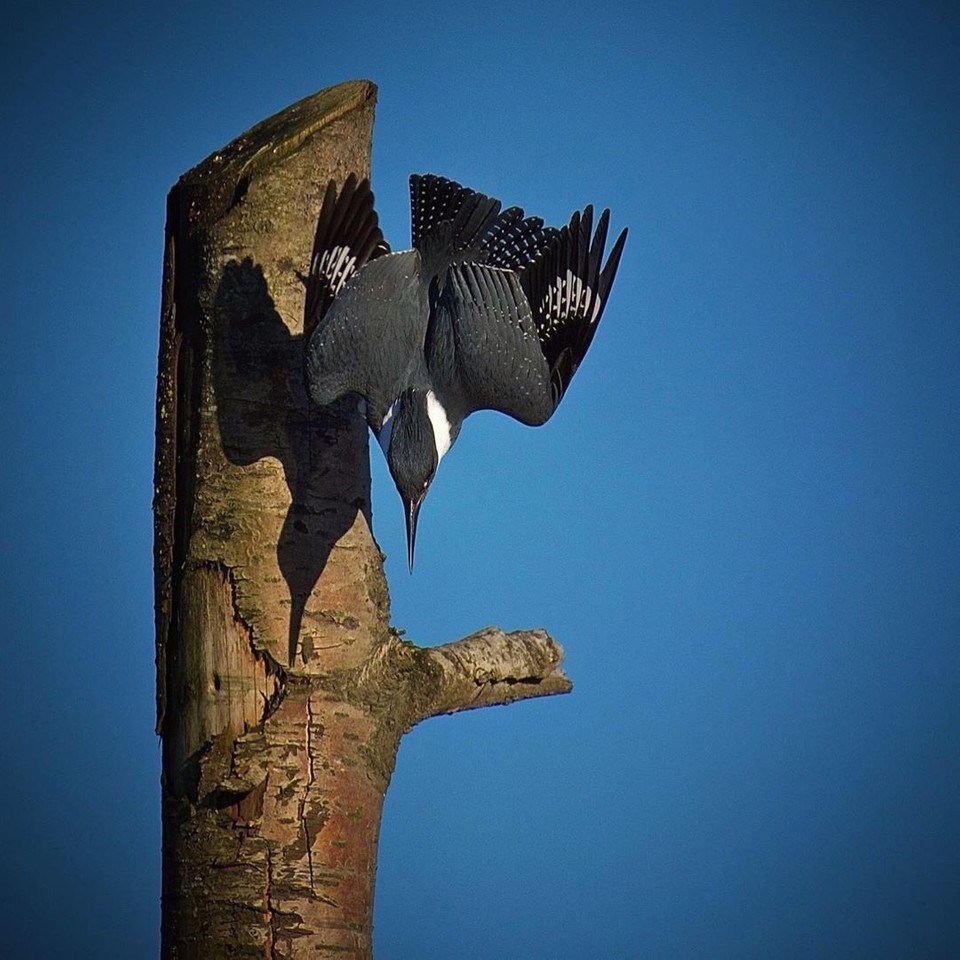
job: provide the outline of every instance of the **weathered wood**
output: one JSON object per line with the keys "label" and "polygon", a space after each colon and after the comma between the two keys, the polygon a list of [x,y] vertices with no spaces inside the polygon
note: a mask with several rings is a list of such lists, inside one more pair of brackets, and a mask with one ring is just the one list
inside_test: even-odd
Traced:
{"label": "weathered wood", "polygon": [[492,629],[449,646],[426,651],[400,639],[389,629],[389,599],[380,552],[372,536],[367,430],[352,401],[319,411],[308,403],[302,379],[303,286],[320,199],[328,179],[368,174],[376,87],[363,81],[344,84],[305,99],[260,124],[183,176],[168,197],[158,388],[155,510],[158,724],[163,740],[164,865],[162,951],[165,958],[269,957],[370,957],[372,904],[380,814],[401,735],[426,716],[571,689],[559,666],[563,651],[542,631],[507,635]]}

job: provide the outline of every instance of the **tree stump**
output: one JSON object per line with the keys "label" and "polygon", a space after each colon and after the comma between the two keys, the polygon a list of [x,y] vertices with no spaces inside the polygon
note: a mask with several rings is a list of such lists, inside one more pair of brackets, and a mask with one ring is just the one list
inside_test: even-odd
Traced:
{"label": "tree stump", "polygon": [[392,630],[382,556],[372,535],[367,427],[352,401],[319,410],[308,402],[303,380],[303,285],[322,193],[329,179],[368,175],[376,87],[361,80],[322,91],[265,120],[182,176],[168,197],[158,384],[155,519],[158,727],[163,743],[163,877],[162,956],[168,960],[232,958],[370,958],[372,905],[381,809],[402,734],[427,716],[571,690],[561,667],[562,649],[542,630],[505,633],[493,627],[446,646],[422,650]]}

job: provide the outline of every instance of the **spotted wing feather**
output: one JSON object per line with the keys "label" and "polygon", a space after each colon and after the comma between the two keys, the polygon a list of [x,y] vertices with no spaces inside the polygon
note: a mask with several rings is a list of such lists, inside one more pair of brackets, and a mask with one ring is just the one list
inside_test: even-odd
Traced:
{"label": "spotted wing feather", "polygon": [[603,258],[609,224],[609,210],[603,212],[593,232],[593,207],[587,206],[583,211],[574,213],[568,225],[561,229],[540,256],[520,271],[520,284],[531,306],[543,354],[549,367],[554,406],[559,403],[591,343],[604,310],[619,263],[627,233],[624,228],[612,248],[604,265]]}
{"label": "spotted wing feather", "polygon": [[350,174],[339,191],[335,180],[328,183],[317,224],[307,283],[305,310],[305,332],[307,339],[349,279],[369,261],[390,251],[380,229],[374,205],[374,196],[366,179],[359,182],[355,174]]}

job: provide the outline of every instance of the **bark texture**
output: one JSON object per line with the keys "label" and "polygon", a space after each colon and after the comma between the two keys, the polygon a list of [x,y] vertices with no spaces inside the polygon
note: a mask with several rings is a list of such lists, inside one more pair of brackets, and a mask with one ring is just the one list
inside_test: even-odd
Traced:
{"label": "bark texture", "polygon": [[423,650],[392,632],[382,557],[372,535],[367,429],[350,401],[319,410],[308,403],[303,383],[303,287],[320,200],[328,179],[368,174],[376,88],[360,80],[306,98],[252,129],[179,179],[168,199],[158,384],[155,513],[158,728],[163,740],[163,894],[162,953],[165,958],[369,958],[379,818],[401,735],[428,716],[570,690],[559,646],[542,630],[506,634],[494,627],[447,646]]}

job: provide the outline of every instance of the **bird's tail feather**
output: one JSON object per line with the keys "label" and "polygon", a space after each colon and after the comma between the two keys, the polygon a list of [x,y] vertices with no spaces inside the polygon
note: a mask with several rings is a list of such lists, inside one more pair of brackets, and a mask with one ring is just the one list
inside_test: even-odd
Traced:
{"label": "bird's tail feather", "polygon": [[419,250],[427,263],[427,270],[457,262],[470,261],[519,271],[542,253],[560,234],[556,228],[544,226],[542,218],[524,216],[524,211],[517,206],[501,211],[501,202],[465,187],[454,181],[439,176],[414,174],[410,177],[413,246]]}
{"label": "bird's tail feather", "polygon": [[478,255],[487,232],[496,221],[501,206],[500,202],[443,177],[414,174],[410,179],[413,246],[420,251],[425,261],[447,261],[475,259]]}
{"label": "bird's tail feather", "polygon": [[560,232],[555,228],[546,226],[540,217],[525,217],[522,208],[511,207],[501,213],[488,230],[481,244],[482,260],[492,266],[519,271],[537,257],[555,240]]}

